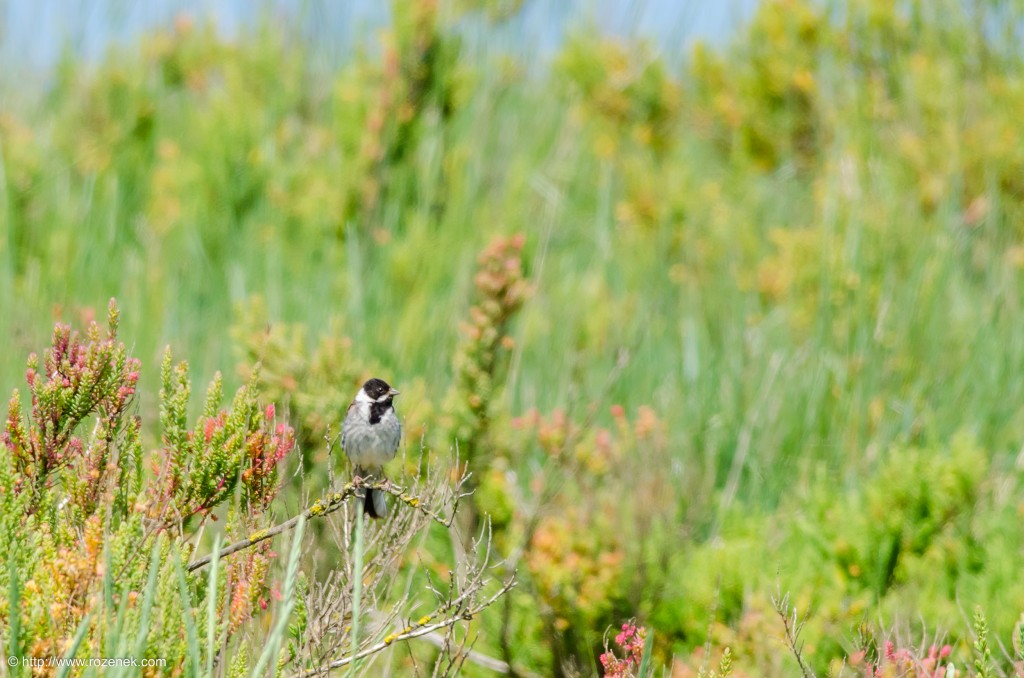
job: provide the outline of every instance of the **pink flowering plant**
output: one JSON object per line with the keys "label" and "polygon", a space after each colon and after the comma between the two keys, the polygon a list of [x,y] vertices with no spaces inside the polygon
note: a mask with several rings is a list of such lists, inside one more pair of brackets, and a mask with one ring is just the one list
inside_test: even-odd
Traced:
{"label": "pink flowering plant", "polygon": [[642,626],[638,626],[634,620],[622,624],[620,632],[614,636],[614,643],[617,647],[617,651],[608,647],[607,640],[605,644],[605,651],[599,658],[604,675],[608,678],[632,678],[640,676],[645,676],[650,672],[643,669],[651,664],[649,660],[644,658],[649,654],[648,643],[648,631]]}
{"label": "pink flowering plant", "polygon": [[187,410],[191,389],[187,363],[173,364],[169,349],[163,359],[161,401],[162,447],[154,470],[160,489],[158,503],[152,507],[155,516],[158,511],[167,520],[185,523],[194,516],[205,516],[234,493],[237,485],[241,483],[241,502],[248,509],[265,510],[277,492],[277,464],[295,445],[294,431],[283,423],[275,423],[274,405],[261,406],[257,399],[259,368],[254,369],[248,383],[238,391],[229,409],[221,409],[223,391],[221,374],[217,374],[207,390],[202,413],[194,426],[189,426]]}
{"label": "pink flowering plant", "polygon": [[220,566],[226,584],[211,587],[185,573],[199,544],[206,519],[223,514],[225,538],[236,541],[270,524],[270,507],[278,489],[278,466],[295,445],[293,428],[277,420],[275,406],[259,402],[257,370],[225,408],[219,375],[210,384],[201,414],[193,423],[187,414],[191,386],[186,362],[173,365],[169,350],[163,360],[159,446],[148,453],[136,398],[141,364],[117,337],[119,310],[111,300],[105,332],[94,321],[83,334],[59,323],[43,356],[30,355],[26,372],[29,407],[25,409],[20,391],[12,393],[0,442],[0,550],[8,562],[0,570],[0,626],[10,656],[109,656],[126,651],[117,637],[137,638],[139,654],[167,659],[171,666],[191,662],[184,642],[194,631],[191,609],[211,610],[218,616],[208,624],[226,643],[243,630],[248,619],[267,609],[275,586],[271,580],[275,555],[268,540]]}
{"label": "pink flowering plant", "polygon": [[898,646],[893,640],[886,640],[883,651],[877,661],[873,662],[865,660],[865,651],[861,650],[851,656],[849,662],[852,667],[862,669],[864,678],[887,678],[891,676],[905,676],[915,678],[946,678],[953,646],[946,644],[930,644],[925,652],[912,648]]}
{"label": "pink flowering plant", "polygon": [[456,383],[448,397],[446,409],[450,412],[450,437],[460,440],[460,447],[470,461],[476,460],[485,446],[493,415],[491,408],[502,383],[500,373],[514,346],[509,330],[510,322],[529,296],[530,287],[525,276],[523,257],[525,238],[521,233],[508,237],[496,237],[479,255],[477,261],[478,269],[474,279],[476,303],[469,309],[468,320],[460,325],[462,339],[453,361]]}
{"label": "pink flowering plant", "polygon": [[[137,421],[125,415],[139,379],[139,361],[128,356],[124,344],[115,341],[119,317],[116,306],[112,302],[108,310],[108,330],[104,335],[96,323],[92,323],[84,337],[66,325],[58,324],[54,329],[51,348],[45,351],[41,366],[37,353],[29,356],[25,375],[32,403],[27,419],[23,413],[20,393],[16,390],[10,399],[3,439],[17,472],[15,490],[29,492],[29,510],[36,510],[59,471],[70,464],[76,469],[75,477],[95,480],[87,488],[73,482],[72,494],[83,509],[93,508],[100,492],[104,468],[111,459],[115,442],[122,439],[121,451],[130,456],[137,452],[138,430]],[[121,464],[110,489],[131,486],[132,464]],[[96,415],[96,428],[84,439],[80,427],[90,415]]]}

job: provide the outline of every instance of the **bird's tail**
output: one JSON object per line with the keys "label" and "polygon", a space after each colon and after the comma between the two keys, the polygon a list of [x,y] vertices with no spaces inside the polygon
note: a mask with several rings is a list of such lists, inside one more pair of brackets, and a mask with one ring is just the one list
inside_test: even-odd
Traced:
{"label": "bird's tail", "polygon": [[382,518],[386,517],[387,507],[385,500],[385,494],[382,490],[374,489],[368,489],[364,501],[364,512],[371,518]]}
{"label": "bird's tail", "polygon": [[[363,509],[365,514],[372,518],[382,518],[386,517],[387,511],[387,506],[385,500],[385,492],[378,489],[366,488],[358,491],[357,496],[362,498]],[[382,469],[376,472],[363,468],[357,468],[355,474],[367,482],[375,482],[383,478]]]}

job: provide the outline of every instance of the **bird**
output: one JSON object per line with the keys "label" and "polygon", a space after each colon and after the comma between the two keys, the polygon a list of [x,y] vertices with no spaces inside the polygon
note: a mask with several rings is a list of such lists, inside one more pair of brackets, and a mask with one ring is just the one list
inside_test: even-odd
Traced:
{"label": "bird", "polygon": [[[401,440],[402,427],[393,405],[393,399],[400,393],[381,378],[371,378],[362,385],[349,406],[342,426],[341,445],[354,468],[354,481],[369,481],[383,479],[383,465],[394,458]],[[387,513],[384,490],[368,489],[364,492],[357,492],[356,497],[362,497],[364,513],[372,518],[384,518]]]}

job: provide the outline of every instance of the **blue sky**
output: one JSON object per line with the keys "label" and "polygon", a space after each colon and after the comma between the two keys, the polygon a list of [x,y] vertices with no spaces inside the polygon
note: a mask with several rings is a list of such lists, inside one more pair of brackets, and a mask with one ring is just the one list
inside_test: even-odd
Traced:
{"label": "blue sky", "polygon": [[[169,22],[182,11],[198,18],[209,18],[227,35],[235,35],[241,27],[257,22],[262,13],[269,12],[297,22],[329,56],[340,56],[357,43],[372,37],[377,29],[388,22],[388,2],[372,0],[113,0],[0,0],[0,64],[20,71],[45,72],[53,64],[66,44],[79,58],[96,59],[111,43],[130,43],[146,30]],[[488,31],[488,40],[499,41],[502,48],[545,55],[557,46],[566,27],[595,25],[610,33],[647,35],[673,58],[699,37],[716,43],[728,37],[740,19],[749,15],[758,0],[525,0],[524,9],[516,20],[498,32]]]}

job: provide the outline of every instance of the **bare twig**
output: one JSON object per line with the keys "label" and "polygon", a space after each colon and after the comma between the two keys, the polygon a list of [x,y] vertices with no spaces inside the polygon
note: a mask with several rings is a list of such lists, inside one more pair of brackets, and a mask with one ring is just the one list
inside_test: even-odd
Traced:
{"label": "bare twig", "polygon": [[[469,662],[500,674],[508,674],[511,668],[505,661],[489,656],[473,649],[464,649],[459,652]],[[449,644],[447,637],[438,632],[429,633],[421,637],[421,639],[444,651]]]}
{"label": "bare twig", "polygon": [[[490,656],[472,648],[461,651],[466,661],[503,675],[523,675],[529,678],[539,678],[539,674],[527,672],[525,673],[503,660]],[[446,642],[446,637],[436,632],[422,636],[422,640],[431,644],[440,649],[444,649]]]}
{"label": "bare twig", "polygon": [[[370,483],[361,480],[347,483],[341,489],[317,501],[303,512],[276,526],[254,532],[247,537],[220,550],[219,556],[223,558],[250,547],[278,535],[295,527],[301,518],[309,520],[326,516],[340,509],[349,497],[353,496],[358,489],[375,489],[389,493],[411,508],[425,515],[436,522],[449,527],[455,513],[450,516],[442,516],[427,505],[421,502],[419,498],[406,493],[403,488],[387,481],[381,481]],[[212,553],[188,564],[187,570],[191,572],[208,565],[212,560]],[[461,483],[455,491],[460,492]]]}
{"label": "bare twig", "polygon": [[465,595],[453,599],[453,612],[437,621],[430,621],[444,615],[445,609],[441,608],[415,622],[409,624],[401,632],[390,634],[378,643],[364,649],[354,655],[333,661],[323,667],[295,675],[304,678],[321,674],[332,669],[339,668],[382,651],[397,642],[423,637],[449,627],[461,621],[468,621],[491,605],[515,586],[515,577],[511,576],[496,593],[482,603],[465,607],[461,605],[465,600]]}
{"label": "bare twig", "polygon": [[784,640],[786,645],[795,657],[804,678],[816,678],[816,675],[807,664],[802,655],[803,642],[800,638],[804,624],[799,618],[796,610],[790,608],[789,599],[789,593],[783,595],[780,588],[776,594],[772,594],[772,603],[784,626]]}

